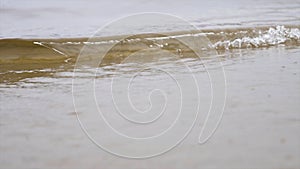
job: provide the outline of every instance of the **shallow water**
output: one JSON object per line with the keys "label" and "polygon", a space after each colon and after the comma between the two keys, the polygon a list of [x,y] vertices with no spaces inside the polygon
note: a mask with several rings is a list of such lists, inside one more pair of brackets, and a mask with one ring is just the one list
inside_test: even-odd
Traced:
{"label": "shallow water", "polygon": [[[300,33],[298,12],[300,8],[298,1],[218,1],[202,2],[187,1],[184,8],[180,2],[131,1],[127,2],[71,1],[32,1],[1,1],[0,48],[0,158],[1,168],[127,168],[158,168],[300,168],[300,113],[300,86]],[[87,38],[98,28],[112,19],[134,12],[154,11],[166,12],[183,17],[197,26],[199,30],[186,30],[181,27],[155,27],[158,31],[147,31],[155,28],[148,27],[138,31],[145,34],[137,34],[134,29],[123,28],[104,31],[92,40]],[[149,157],[153,157],[140,160],[127,159],[130,157]],[[109,49],[101,61],[97,60],[99,55]],[[112,128],[128,139],[122,138],[112,132]],[[138,142],[146,137],[150,142]],[[170,151],[160,154],[170,147]]]}
{"label": "shallow water", "polygon": [[[185,141],[173,150],[164,155],[154,158],[144,160],[134,161],[113,156],[101,150],[88,139],[79,126],[73,106],[71,89],[73,73],[67,66],[58,67],[54,65],[43,69],[38,68],[31,72],[20,72],[18,77],[26,77],[11,82],[1,84],[1,114],[1,164],[7,168],[23,168],[25,163],[27,167],[57,167],[61,168],[78,167],[102,167],[109,168],[128,167],[139,168],[150,164],[155,168],[163,167],[180,168],[188,166],[193,167],[219,167],[224,166],[238,168],[247,166],[255,168],[267,167],[274,168],[291,168],[299,166],[299,120],[299,89],[300,75],[299,66],[300,60],[299,56],[300,47],[278,47],[259,49],[242,49],[234,51],[224,59],[228,93],[224,115],[220,126],[214,136],[205,144],[201,145],[197,144],[197,140],[209,103],[209,87],[205,71],[198,71],[201,80],[200,91],[202,97],[200,117],[195,127]],[[134,104],[142,110],[148,107],[147,99],[144,94],[149,88],[161,88],[167,91],[177,91],[176,87],[172,81],[159,72],[152,72],[148,77],[147,72],[132,85],[136,89],[132,93]],[[110,93],[107,87],[110,83],[110,76],[97,77],[96,93],[102,110],[108,118],[117,118],[109,115],[113,112],[110,100]],[[115,119],[111,123],[124,133],[141,137],[148,136],[160,128],[143,129],[145,132],[127,126]],[[82,106],[78,115],[83,122],[88,122],[88,128],[98,131],[98,120],[94,121],[93,109],[88,106]],[[121,68],[126,72],[134,67],[128,65],[114,67],[106,67],[122,73]],[[110,145],[115,146],[112,135],[102,135]],[[82,79],[76,82],[86,83],[85,78],[90,76],[90,72],[82,73]],[[170,119],[159,119],[164,121],[157,126],[165,128]],[[177,74],[181,74],[176,65],[169,63],[168,68],[172,70],[176,68]],[[76,94],[84,96],[87,102],[86,91],[77,91]],[[189,100],[188,104],[193,105],[195,100]],[[118,75],[126,78],[126,73]],[[32,77],[28,77],[29,74],[37,74]],[[123,89],[120,85],[114,89]],[[170,111],[178,109],[174,106]],[[190,112],[188,107],[184,112]],[[158,104],[154,99],[153,105]],[[173,160],[180,160],[175,164]],[[188,75],[183,70],[182,74]],[[171,92],[168,96],[174,96]]]}

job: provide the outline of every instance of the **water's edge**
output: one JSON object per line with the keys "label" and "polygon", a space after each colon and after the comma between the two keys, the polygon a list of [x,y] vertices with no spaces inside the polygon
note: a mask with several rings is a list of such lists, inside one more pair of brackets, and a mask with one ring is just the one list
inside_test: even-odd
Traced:
{"label": "water's edge", "polygon": [[159,33],[152,34],[154,33],[135,35],[114,36],[106,37],[94,37],[90,39],[86,37],[78,38],[46,39],[0,39],[0,63],[15,62],[20,61],[24,62],[43,61],[67,61],[71,58],[77,57],[83,46],[95,46],[99,47],[111,44],[122,44],[121,46],[122,50],[127,51],[129,50],[128,46],[135,46],[142,43],[151,48],[159,48],[169,50],[180,50],[174,39],[178,40],[182,39],[191,41],[194,38],[204,38],[206,39],[201,41],[201,50],[226,50],[238,48],[255,48],[268,47],[278,45],[299,45],[300,39],[300,25],[295,25],[293,26],[281,26],[267,27],[247,28],[229,29],[199,30],[176,32]]}

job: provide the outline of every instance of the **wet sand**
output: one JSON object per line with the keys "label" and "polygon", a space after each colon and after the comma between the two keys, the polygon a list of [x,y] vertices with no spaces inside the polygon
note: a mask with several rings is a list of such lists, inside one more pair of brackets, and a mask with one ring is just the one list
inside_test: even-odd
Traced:
{"label": "wet sand", "polygon": [[[242,49],[234,50],[224,59],[227,84],[228,93],[224,115],[221,124],[213,137],[206,143],[202,145],[197,144],[198,137],[204,118],[200,115],[195,127],[183,143],[166,154],[157,157],[144,160],[132,160],[116,157],[100,149],[89,140],[81,129],[74,112],[71,89],[72,81],[72,73],[70,69],[52,70],[51,76],[45,75],[31,78],[27,78],[11,84],[1,84],[1,102],[6,104],[1,104],[0,133],[2,138],[0,143],[1,157],[1,166],[7,168],[72,168],[76,167],[99,168],[150,168],[196,168],[242,168],[246,167],[257,168],[298,168],[300,164],[299,158],[300,154],[299,122],[300,80],[299,59],[300,48],[296,46],[290,47],[279,46],[259,49]],[[105,84],[105,78],[99,78],[99,82]],[[78,116],[84,116],[87,112],[80,112]],[[205,95],[206,90],[200,91]],[[105,139],[110,140],[108,134]]]}

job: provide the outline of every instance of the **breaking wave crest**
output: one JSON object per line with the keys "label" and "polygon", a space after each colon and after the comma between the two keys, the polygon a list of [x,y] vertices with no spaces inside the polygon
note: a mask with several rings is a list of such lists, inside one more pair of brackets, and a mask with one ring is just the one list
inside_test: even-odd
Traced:
{"label": "breaking wave crest", "polygon": [[270,27],[267,31],[263,31],[259,30],[254,36],[246,36],[241,38],[237,38],[233,40],[229,40],[219,41],[213,44],[213,48],[218,49],[224,49],[241,48],[264,47],[276,45],[280,44],[284,44],[288,42],[296,42],[300,40],[300,30],[297,28],[286,28],[283,26],[277,26],[276,28]]}

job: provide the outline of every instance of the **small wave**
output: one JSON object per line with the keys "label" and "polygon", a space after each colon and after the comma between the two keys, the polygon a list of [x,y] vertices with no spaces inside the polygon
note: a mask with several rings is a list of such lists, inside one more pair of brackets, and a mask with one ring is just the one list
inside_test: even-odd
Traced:
{"label": "small wave", "polygon": [[281,44],[288,45],[299,45],[300,39],[300,31],[299,26],[277,26],[275,27],[267,27],[245,28],[229,29],[223,30],[219,29],[207,30],[202,30],[175,32],[171,32],[156,34],[133,35],[128,38],[123,39],[119,36],[105,37],[98,37],[90,41],[86,38],[75,38],[53,39],[0,39],[0,62],[21,61],[28,60],[32,63],[32,60],[56,61],[61,60],[68,62],[79,55],[81,49],[85,46],[91,46],[91,54],[93,54],[93,49],[101,49],[112,44],[119,44],[119,48],[115,51],[118,53],[111,53],[112,58],[118,54],[131,53],[139,50],[141,44],[146,45],[150,48],[160,48],[165,50],[181,52],[184,51],[186,55],[189,51],[184,50],[183,45],[178,44],[179,41],[173,39],[188,41],[192,41],[196,38],[202,39],[199,48],[201,50],[224,50],[242,48],[255,48],[272,46]]}
{"label": "small wave", "polygon": [[145,37],[141,36],[138,38],[127,38],[123,40],[116,39],[116,37],[106,38],[105,40],[101,40],[101,38],[97,41],[81,41],[68,41],[60,42],[62,41],[42,42],[33,42],[39,45],[47,47],[52,46],[56,49],[58,53],[69,53],[69,51],[61,52],[64,50],[63,46],[72,46],[95,45],[102,45],[116,43],[137,43],[143,41],[143,39],[148,40],[153,42],[153,44],[149,44],[149,48],[155,46],[155,47],[164,48],[170,39],[178,39],[194,37],[207,37],[211,44],[204,44],[208,46],[203,50],[212,49],[217,49],[215,50],[223,49],[246,48],[254,48],[272,46],[280,44],[284,44],[291,41],[298,43],[300,39],[300,31],[298,27],[291,28],[287,28],[284,26],[277,26],[275,27],[271,27],[235,29],[228,30],[224,31],[220,30],[204,30],[199,32],[189,33],[182,32],[178,33],[166,33],[167,36],[153,36],[145,35]]}

